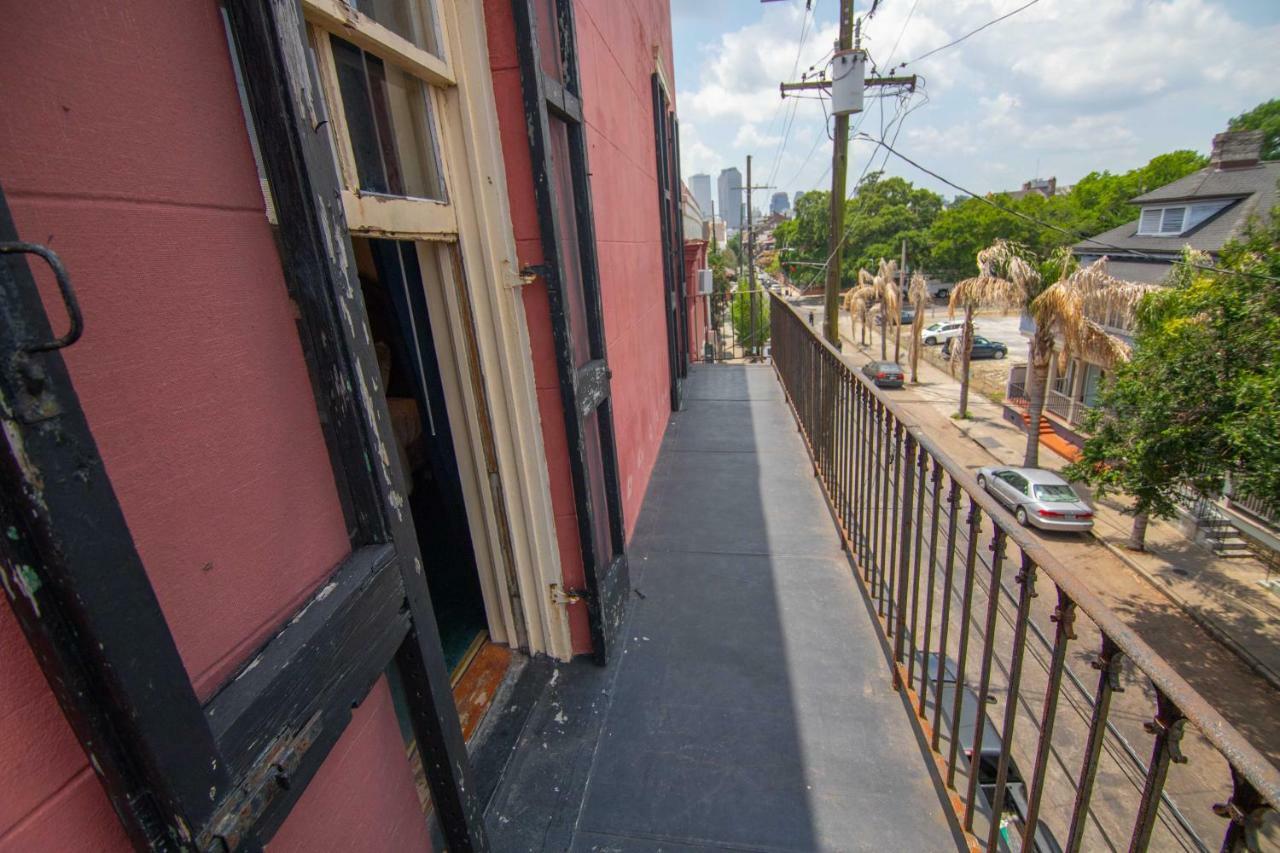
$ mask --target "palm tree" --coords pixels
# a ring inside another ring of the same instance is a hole
[[[1027,379],[1029,427],[1023,466],[1038,467],[1039,423],[1043,413],[1050,362],[1056,354],[1059,371],[1064,370],[1071,357],[1081,356],[1109,370],[1118,362],[1128,360],[1130,354],[1128,345],[1119,338],[1107,332],[1098,319],[1105,319],[1110,326],[1131,327],[1139,300],[1158,286],[1133,283],[1114,278],[1108,273],[1105,258],[1069,273],[1070,256],[1061,258],[1062,277],[1029,302],[1027,312],[1035,324],[1035,332],[1031,341]]]
[[[973,315],[980,308],[998,308],[1005,311],[1027,305],[1028,294],[1038,289],[1040,274],[1024,259],[1022,248],[1003,240],[998,240],[989,247],[977,253],[978,276],[960,281],[951,292],[949,303],[949,316],[954,317],[958,308],[964,311],[964,328],[958,352],[953,349],[950,361],[953,374],[957,355],[961,363],[961,390],[957,417],[966,418],[969,389],[970,360],[974,335]]]
[[[851,322],[861,320],[860,344],[866,345],[867,341],[866,337],[870,307],[875,300],[876,290],[873,276],[863,268],[858,271],[858,284],[849,290],[844,297],[844,308],[851,315]]]
[[[910,354],[911,378],[912,383],[918,383],[918,366],[920,353],[922,345],[922,333],[924,325],[924,313],[929,297],[926,280],[918,271],[912,274],[907,295],[908,302],[912,306],[914,313],[911,329]]]

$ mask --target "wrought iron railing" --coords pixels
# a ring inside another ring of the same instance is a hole
[[[1252,849],[1261,831],[1276,831],[1280,773],[1198,693],[986,493],[973,474],[947,456],[903,407],[865,380],[783,300],[772,297],[772,360],[799,423],[832,512],[856,567],[856,577],[889,645],[893,682],[906,694],[963,830],[987,850]]]

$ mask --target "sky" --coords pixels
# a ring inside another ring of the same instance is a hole
[[[925,85],[905,104],[895,98],[866,101],[867,111],[850,119],[864,133],[889,140],[895,149],[965,188],[979,193],[1016,189],[1029,178],[1056,176],[1061,187],[1095,170],[1124,171],[1144,164],[1158,154],[1186,147],[1207,154],[1214,134],[1225,129],[1228,119],[1280,94],[1280,0],[1043,0],[959,44],[918,62],[912,60],[1024,4],[1027,0],[880,0],[874,16],[863,24],[863,45],[880,73],[907,61],[897,73],[922,75]],[[730,165],[745,171],[745,156],[753,154],[753,182],[777,188],[755,193],[754,205],[767,210],[770,193],[830,188],[831,145],[822,99],[779,99],[778,84],[827,65],[837,34],[838,0],[813,0],[813,13],[805,12],[805,0],[671,0],[683,175],[712,174]],[[850,192],[864,169],[883,170],[953,198],[957,191],[892,156],[870,140],[851,144],[848,177]],[[867,14],[871,0],[855,0],[855,15]]]

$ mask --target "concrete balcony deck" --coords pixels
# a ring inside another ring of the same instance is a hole
[[[629,552],[633,588],[622,652],[607,669],[583,661],[559,667],[529,715],[486,811],[493,850],[655,851],[752,850],[946,850],[961,847],[934,777],[934,761],[914,731],[909,711],[892,687],[886,652],[849,565],[773,368],[707,365],[694,368],[686,386],[686,410],[673,416]]]

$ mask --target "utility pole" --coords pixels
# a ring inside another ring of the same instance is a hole
[[[835,116],[834,121],[829,246],[824,296],[824,336],[835,348],[840,349],[839,326],[839,296],[841,275],[849,132],[849,113],[863,110],[861,92],[863,87],[903,86],[909,91],[914,91],[916,76],[863,78],[865,55],[860,48],[860,36],[855,40],[855,30],[860,30],[860,22],[855,26],[853,0],[840,0],[839,36],[835,51],[835,67],[839,76],[841,99],[834,96],[837,80],[822,79],[780,84],[780,92],[784,98],[790,92],[819,89],[833,91],[832,105]],[[854,103],[847,102],[849,84],[843,81],[848,74],[856,74],[859,85]]]
[[[754,185],[751,178],[752,166],[752,155],[746,155],[746,186],[737,188],[745,192],[746,223],[745,240],[739,239],[747,268],[750,341],[753,351],[753,357],[759,357],[758,325],[758,294],[756,290],[754,239],[754,227],[751,203],[753,190],[772,189],[772,185]],[[744,356],[748,355],[744,345]]]
[[[752,208],[752,155],[746,155],[746,189],[747,253],[749,292],[750,318],[751,339],[753,360],[758,357],[758,308],[754,259],[754,238]]]
[[[835,116],[829,234],[829,253],[824,296],[824,334],[828,342],[840,350],[839,315],[839,299],[841,274],[849,131],[848,113],[839,113]],[[853,0],[841,0],[839,30],[838,51],[848,51],[852,48],[853,14]]]

